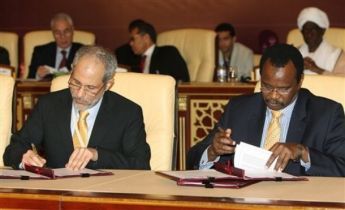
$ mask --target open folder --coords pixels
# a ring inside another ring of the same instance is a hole
[[[158,173],[172,179],[176,180],[178,185],[199,186],[204,186],[208,188],[216,187],[239,188],[261,181],[307,181],[307,178],[294,176],[286,173],[274,170],[274,168],[276,161],[272,164],[270,168],[266,168],[266,163],[270,156],[271,152],[258,147],[241,142],[240,144],[236,146],[234,161],[234,167],[230,161],[223,163],[214,163],[214,169],[202,170],[178,171],[174,171],[156,172]]]
[[[286,173],[280,172],[265,172],[261,171],[245,173],[247,172],[243,170],[233,167],[230,162],[224,163],[215,163],[215,169],[198,170],[176,171],[161,171],[156,173],[177,181],[177,185],[190,186],[203,186],[207,188],[219,187],[226,188],[239,188],[262,181],[307,181],[308,179],[304,177],[299,177],[291,175]]]
[[[86,168],[78,171],[74,171],[66,168],[59,168],[55,169],[25,165],[25,170],[0,169],[0,179],[20,179],[24,180],[33,179],[57,179],[59,178],[78,177],[103,176],[107,175],[111,175],[114,173],[98,170],[86,169]]]
[[[155,173],[162,175],[166,177],[176,181],[177,185],[188,186],[203,186],[207,188],[219,187],[228,188],[239,188],[258,182],[257,180],[244,180],[239,177],[232,175],[226,174],[213,169],[208,169],[204,170],[198,170],[176,171],[160,171]]]

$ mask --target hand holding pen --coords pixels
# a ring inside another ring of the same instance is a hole
[[[43,157],[39,156],[38,152],[37,151],[36,147],[32,142],[31,146],[31,150],[27,150],[27,151],[24,155],[23,153],[22,162],[24,164],[35,166],[42,167],[45,165],[46,161]]]
[[[212,143],[208,149],[208,160],[211,161],[215,160],[218,156],[226,154],[230,154],[234,153],[235,149],[236,143],[231,137],[231,129],[224,129],[220,127],[218,127],[218,131],[215,135],[213,140]]]

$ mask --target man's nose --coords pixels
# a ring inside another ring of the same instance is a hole
[[[275,89],[274,88],[271,92],[271,97],[272,99],[276,99],[279,98],[279,94],[277,90]]]
[[[84,96],[86,92],[85,91],[84,87],[83,86],[81,87],[77,90],[77,96],[80,97]]]

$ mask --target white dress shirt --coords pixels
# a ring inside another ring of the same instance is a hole
[[[156,45],[154,45],[150,46],[144,53],[143,56],[146,56],[145,60],[145,64],[143,73],[149,74],[150,72],[150,67],[151,59],[154,49]]]

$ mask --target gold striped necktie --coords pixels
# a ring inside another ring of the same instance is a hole
[[[87,111],[79,111],[79,119],[77,123],[77,124],[81,139],[84,144],[85,145],[80,145],[78,138],[78,136],[76,130],[74,132],[73,138],[73,142],[74,148],[79,148],[77,147],[85,146],[86,148],[88,141],[87,143],[88,133],[88,129],[86,119],[89,114]]]
[[[265,141],[264,148],[268,150],[277,142],[279,142],[280,138],[281,129],[280,124],[280,120],[281,112],[279,111],[273,111],[273,110],[271,111],[272,115],[271,121],[270,123],[267,131],[267,135]]]

